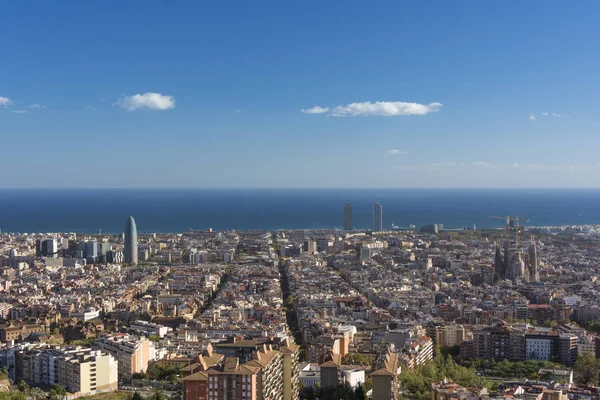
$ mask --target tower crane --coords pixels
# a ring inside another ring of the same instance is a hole
[[[518,249],[519,247],[519,218],[518,216],[514,217],[510,216],[489,216],[489,218],[496,219],[501,219],[506,221],[507,238],[509,245],[510,243],[510,239],[511,221],[514,221],[515,231],[515,248]]]

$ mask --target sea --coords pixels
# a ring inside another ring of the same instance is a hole
[[[0,189],[0,232],[27,233],[58,232],[99,233],[118,233],[123,231],[128,216],[134,216],[139,233],[181,232],[206,229],[221,230],[331,229],[342,228],[345,202],[351,202],[353,209],[353,226],[358,229],[372,228],[373,203],[378,202],[382,205],[384,229],[432,224],[443,224],[446,229],[503,227],[506,222],[489,216],[520,216],[521,225],[544,226],[553,225],[600,224],[600,189],[321,189]]]

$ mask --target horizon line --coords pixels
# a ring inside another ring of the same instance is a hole
[[[549,186],[547,187],[0,187],[0,190],[600,190],[600,186],[586,187],[555,187]]]

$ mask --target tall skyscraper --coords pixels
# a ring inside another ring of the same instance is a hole
[[[125,232],[124,254],[125,262],[129,264],[137,265],[138,261],[138,252],[137,231],[136,224],[134,219],[131,215],[127,220]]]
[[[382,221],[382,207],[380,203],[376,202],[373,207],[373,231],[377,232],[383,230],[382,227],[383,226]]]
[[[98,242],[95,240],[85,241],[85,254],[86,258],[90,258],[92,260],[96,261],[98,257]]]
[[[344,209],[344,230],[352,230],[353,228],[352,215],[352,206],[349,202],[345,204]]]

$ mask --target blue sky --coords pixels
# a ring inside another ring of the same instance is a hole
[[[600,117],[598,95],[600,91],[600,1],[560,1],[269,1],[210,2],[34,1],[0,2],[0,176],[0,187],[600,187]]]

